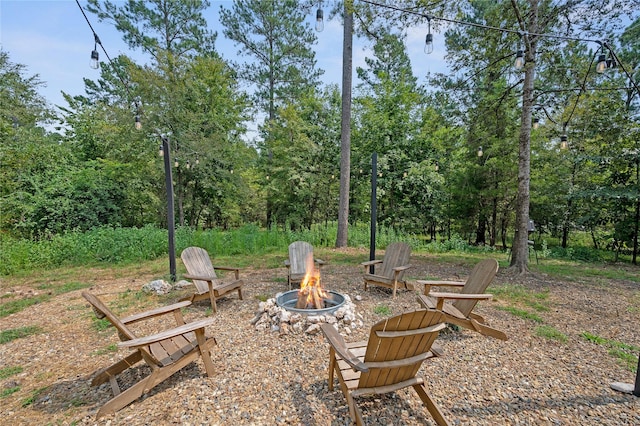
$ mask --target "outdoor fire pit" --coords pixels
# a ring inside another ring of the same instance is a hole
[[[295,289],[281,294],[276,297],[276,305],[289,311],[309,315],[322,315],[328,313],[332,313],[345,304],[346,301],[345,296],[334,291],[325,291],[325,295],[323,298],[323,308],[307,307],[302,308],[296,307],[299,297],[299,290]]]
[[[356,315],[355,306],[348,295],[329,290],[324,290],[321,283],[319,270],[314,268],[313,257],[307,261],[307,273],[299,289],[279,293],[273,298],[259,304],[259,311],[251,322],[257,330],[269,330],[283,335],[295,333],[317,334],[320,330],[320,324],[325,323],[333,324],[337,329],[349,334],[352,328],[359,327],[363,325],[361,316]]]

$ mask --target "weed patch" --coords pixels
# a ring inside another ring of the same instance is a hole
[[[6,330],[0,332],[0,344],[4,344],[19,338],[23,338],[31,335],[39,333],[42,331],[40,327],[36,326],[29,326]]]
[[[607,346],[609,349],[608,353],[619,360],[624,367],[631,371],[636,372],[638,359],[637,353],[640,352],[640,347],[609,339],[604,338],[587,332],[584,332],[580,335],[587,340],[598,345]]]
[[[379,314],[377,315],[387,316],[391,315],[392,311],[390,307],[385,305],[377,305],[374,309],[374,313]]]
[[[8,396],[20,390],[20,386],[13,386],[15,387],[11,387],[3,389],[0,393],[0,398],[3,398]]]
[[[16,374],[22,373],[23,369],[23,368],[19,366],[16,366],[12,367],[7,367],[0,369],[0,380],[5,379]]]
[[[531,320],[538,323],[542,323],[543,319],[536,314],[522,309],[510,306],[505,307],[498,307],[496,308],[510,313],[515,316],[528,320]]]
[[[48,301],[51,297],[48,295],[43,295],[45,294],[23,299],[14,300],[4,303],[0,307],[0,318],[19,312],[28,307],[40,303]]]
[[[554,327],[546,325],[543,325],[536,328],[535,333],[537,336],[542,337],[549,340],[555,340],[563,343],[567,341],[569,338]]]

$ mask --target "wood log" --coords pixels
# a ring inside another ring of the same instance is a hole
[[[296,309],[305,309],[307,305],[307,299],[309,287],[306,287],[308,288],[298,290],[298,295],[296,305]]]

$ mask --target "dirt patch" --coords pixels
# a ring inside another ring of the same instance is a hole
[[[272,425],[277,424],[344,425],[349,419],[346,402],[337,385],[331,393],[327,386],[328,346],[322,335],[284,334],[255,330],[251,323],[257,312],[259,300],[287,290],[285,269],[244,269],[245,297],[241,302],[234,294],[219,301],[215,325],[208,330],[219,342],[212,355],[218,371],[215,377],[207,378],[201,360],[187,367],[120,412],[95,420],[96,410],[112,396],[108,384],[93,389],[90,384],[91,373],[122,358],[128,351],[112,349],[118,340],[113,328],[100,329],[80,290],[60,294],[2,319],[2,330],[38,325],[41,332],[0,345],[0,368],[21,367],[22,372],[0,380],[0,391],[19,389],[0,400],[3,423],[16,425],[51,424],[143,425],[150,424]],[[633,382],[636,375],[622,366],[606,345],[593,343],[582,336],[585,332],[613,341],[640,347],[640,336],[637,332],[640,292],[632,283],[609,281],[560,282],[541,276],[521,277],[501,270],[491,287],[520,286],[534,293],[545,293],[542,311],[503,296],[479,304],[477,309],[491,325],[504,331],[510,340],[502,342],[465,330],[445,330],[438,339],[446,355],[426,362],[421,371],[435,400],[452,424],[471,425],[521,424],[526,425],[640,425],[640,398],[610,390],[610,382]],[[349,341],[366,339],[369,326],[384,318],[376,307],[387,306],[393,314],[418,308],[415,291],[401,291],[393,300],[388,289],[375,287],[363,292],[360,266],[329,265],[322,268],[323,282],[327,288],[350,295],[365,325],[347,337]],[[139,296],[140,287],[158,276],[93,270],[90,289],[119,314],[125,315],[177,301],[185,291],[167,296]],[[404,390],[394,394],[358,400],[368,425],[426,425],[435,424],[413,391]],[[411,279],[439,277],[443,279],[463,279],[473,265],[439,264],[435,258],[412,256]],[[37,293],[38,283],[19,282],[14,286],[2,283],[3,303]],[[187,320],[201,319],[209,310],[207,303],[197,303],[185,311]],[[565,342],[538,336],[536,328],[545,325],[567,336]],[[124,388],[147,372],[147,366],[128,370],[122,377]],[[514,307],[535,312],[541,323],[515,315],[504,308]],[[149,324],[141,333],[157,329],[165,324]]]

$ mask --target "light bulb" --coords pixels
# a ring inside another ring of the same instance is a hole
[[[323,10],[320,8],[318,8],[316,16],[316,20],[315,29],[318,32],[322,32],[324,28],[323,14]]]
[[[523,68],[525,63],[524,55],[522,50],[518,50],[516,54],[516,60],[515,58],[514,68],[517,70],[519,70]]]
[[[429,32],[426,36],[424,49],[424,53],[429,54],[431,54],[433,51],[433,35],[430,33]]]
[[[98,69],[99,65],[99,55],[97,51],[97,50],[94,49],[91,53],[91,58],[90,65],[92,69]]]
[[[605,56],[604,54],[600,54],[598,58],[598,62],[596,66],[596,72],[599,73],[604,73],[607,67]]]

